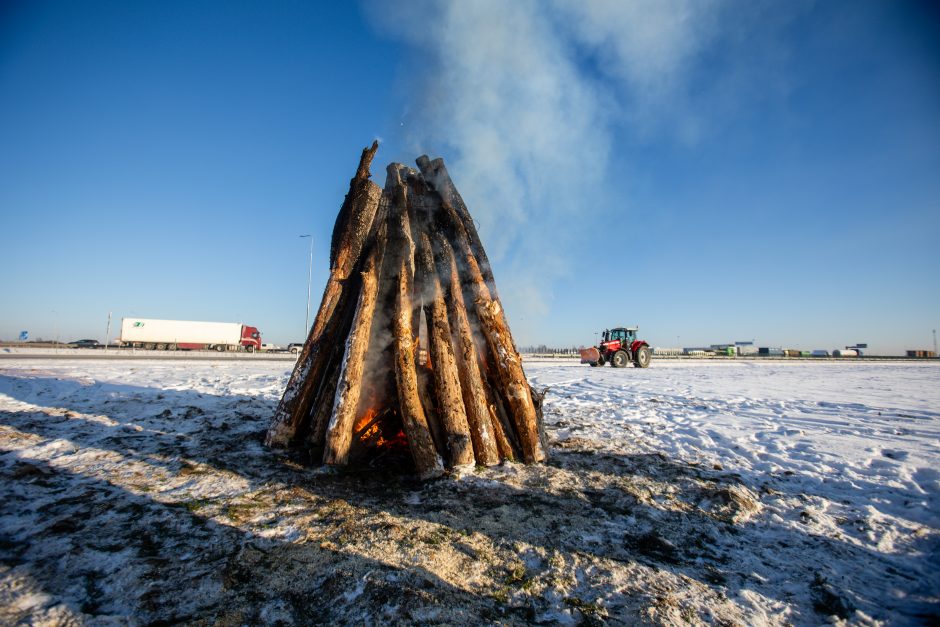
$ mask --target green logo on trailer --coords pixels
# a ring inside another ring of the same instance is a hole
[[[139,321],[136,321],[133,326],[136,328],[139,327],[143,327],[144,325],[144,323]]]

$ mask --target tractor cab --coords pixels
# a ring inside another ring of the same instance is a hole
[[[639,327],[632,327],[622,328],[623,327],[606,330],[602,333],[603,340],[601,341],[605,344],[609,342],[619,340],[621,344],[630,345],[636,340],[636,333]]]

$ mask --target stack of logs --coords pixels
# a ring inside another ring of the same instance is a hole
[[[493,465],[505,460],[540,462],[546,457],[540,400],[527,382],[498,297],[490,265],[473,222],[441,159],[418,158],[418,171],[396,163],[388,165],[385,190],[370,181],[370,165],[379,144],[365,149],[335,224],[330,251],[330,276],[316,317],[267,435],[267,445],[301,451],[310,462],[341,466],[371,462],[390,451],[408,451],[418,474],[425,479],[440,475],[446,467],[460,469],[476,464]]]

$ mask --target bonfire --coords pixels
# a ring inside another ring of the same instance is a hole
[[[370,180],[370,166],[379,144],[365,148],[334,227],[330,255],[330,274],[315,320],[266,436],[267,445],[294,450],[311,462],[340,466],[368,466],[391,460],[406,460],[423,479],[439,476],[447,469],[463,470],[474,465],[492,466],[506,460],[534,463],[546,459],[540,399],[527,382],[498,296],[492,270],[473,221],[441,159],[417,158],[418,170],[398,163],[388,165],[384,190]]]

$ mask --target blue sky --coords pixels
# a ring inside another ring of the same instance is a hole
[[[307,281],[307,233],[314,235],[313,310],[326,279],[329,234],[363,145],[381,139],[373,177],[382,185],[388,161],[412,162],[422,152],[444,157],[480,228],[518,343],[590,344],[599,328],[634,323],[653,345],[697,345],[754,338],[761,345],[830,349],[865,341],[881,354],[928,347],[940,319],[938,232],[940,228],[940,23],[928,3],[911,2],[599,2],[588,4],[559,1],[508,3],[377,3],[22,2],[0,8],[0,283],[0,339],[28,329],[31,337],[104,338],[107,315],[241,321],[260,327],[266,341],[285,343],[303,338]]]

